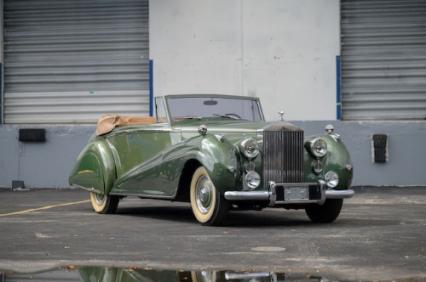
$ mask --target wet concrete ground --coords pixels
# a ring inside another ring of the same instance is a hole
[[[63,265],[96,265],[124,267],[151,267],[163,269],[205,269],[275,271],[291,273],[309,273],[346,280],[388,280],[412,277],[426,280],[426,188],[365,188],[357,191],[357,196],[345,202],[342,213],[335,223],[323,225],[311,224],[303,211],[288,211],[280,209],[267,209],[261,212],[251,211],[232,212],[225,227],[205,227],[198,224],[193,217],[189,206],[185,204],[127,198],[120,202],[118,215],[98,215],[92,211],[89,202],[79,202],[87,199],[87,193],[79,190],[41,190],[20,192],[0,191],[0,270],[35,271]],[[19,214],[8,213],[43,207],[44,208]]]

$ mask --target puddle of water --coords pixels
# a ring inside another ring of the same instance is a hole
[[[345,279],[344,280],[316,275],[292,273],[235,271],[223,270],[219,271],[215,270],[159,270],[148,268],[122,267],[86,266],[77,266],[69,265],[64,267],[44,271],[29,273],[21,273],[17,272],[0,270],[0,282],[23,282],[30,281],[34,282],[43,281],[56,282],[63,281],[72,282],[76,281],[91,282],[134,282],[138,281],[149,282],[254,282],[333,282],[352,281]],[[390,280],[393,282],[425,282],[426,278],[406,278],[404,279]]]
[[[311,282],[318,281],[325,281],[329,280],[321,277],[302,274],[296,274],[269,272],[249,272],[204,270],[196,271],[174,270],[160,270],[137,268],[124,268],[110,267],[88,266],[77,267],[73,266],[66,266],[66,267],[35,273],[20,273],[4,271],[0,273],[0,282],[37,281],[73,281],[96,282],[134,282],[138,281],[185,282],[223,282],[227,281],[234,282],[268,282],[291,281],[298,282],[307,281]]]

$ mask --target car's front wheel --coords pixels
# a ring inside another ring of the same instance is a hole
[[[190,200],[193,213],[196,219],[203,225],[217,225],[221,224],[229,208],[229,203],[220,194],[211,180],[205,168],[202,166],[196,169],[192,177],[190,188]]]
[[[317,205],[308,207],[305,209],[306,213],[312,222],[319,223],[330,223],[336,220],[340,213],[343,203],[343,199],[327,199],[323,205]]]
[[[102,214],[110,214],[115,213],[118,207],[119,199],[120,198],[116,196],[106,195],[90,192],[90,198],[92,206],[95,212]]]

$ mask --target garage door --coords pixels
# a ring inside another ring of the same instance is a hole
[[[93,123],[102,113],[149,114],[148,78],[148,0],[4,0],[4,59],[5,63],[4,90],[5,123]]]
[[[426,119],[426,1],[422,0],[341,0],[342,31],[342,74],[343,118],[348,120],[369,119]]]

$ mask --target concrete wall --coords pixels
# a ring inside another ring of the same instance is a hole
[[[340,26],[339,0],[273,0],[267,1],[245,0],[156,0],[150,2],[150,56],[154,61],[154,83],[155,95],[183,93],[218,93],[257,96],[261,98],[267,119],[277,118],[277,111],[284,110],[287,118],[295,120],[332,120],[336,118],[336,79],[335,58],[340,52],[339,30]]]
[[[45,126],[46,130],[46,137],[47,141],[44,143],[23,143],[18,141],[18,133],[19,127],[11,125],[0,126],[0,187],[11,187],[12,180],[23,180],[28,187],[46,188],[68,187],[68,177],[77,156],[94,132],[95,126]],[[29,125],[21,127],[26,128],[34,128],[39,126]]]
[[[426,142],[426,122],[333,122],[337,132],[341,134],[343,139],[350,151],[354,167],[354,180],[353,185],[373,185],[382,186],[401,185],[426,185],[425,161],[426,157],[424,146]],[[11,180],[24,180],[27,187],[69,187],[67,179],[77,156],[95,130],[93,126],[47,126],[47,142],[39,144],[23,143],[18,142],[18,126],[0,126],[0,187],[11,187]],[[375,133],[385,133],[389,135],[389,162],[384,164],[376,164],[372,162],[371,153],[371,136]],[[299,122],[294,123],[304,129],[306,135],[323,132],[323,128],[328,121]]]

